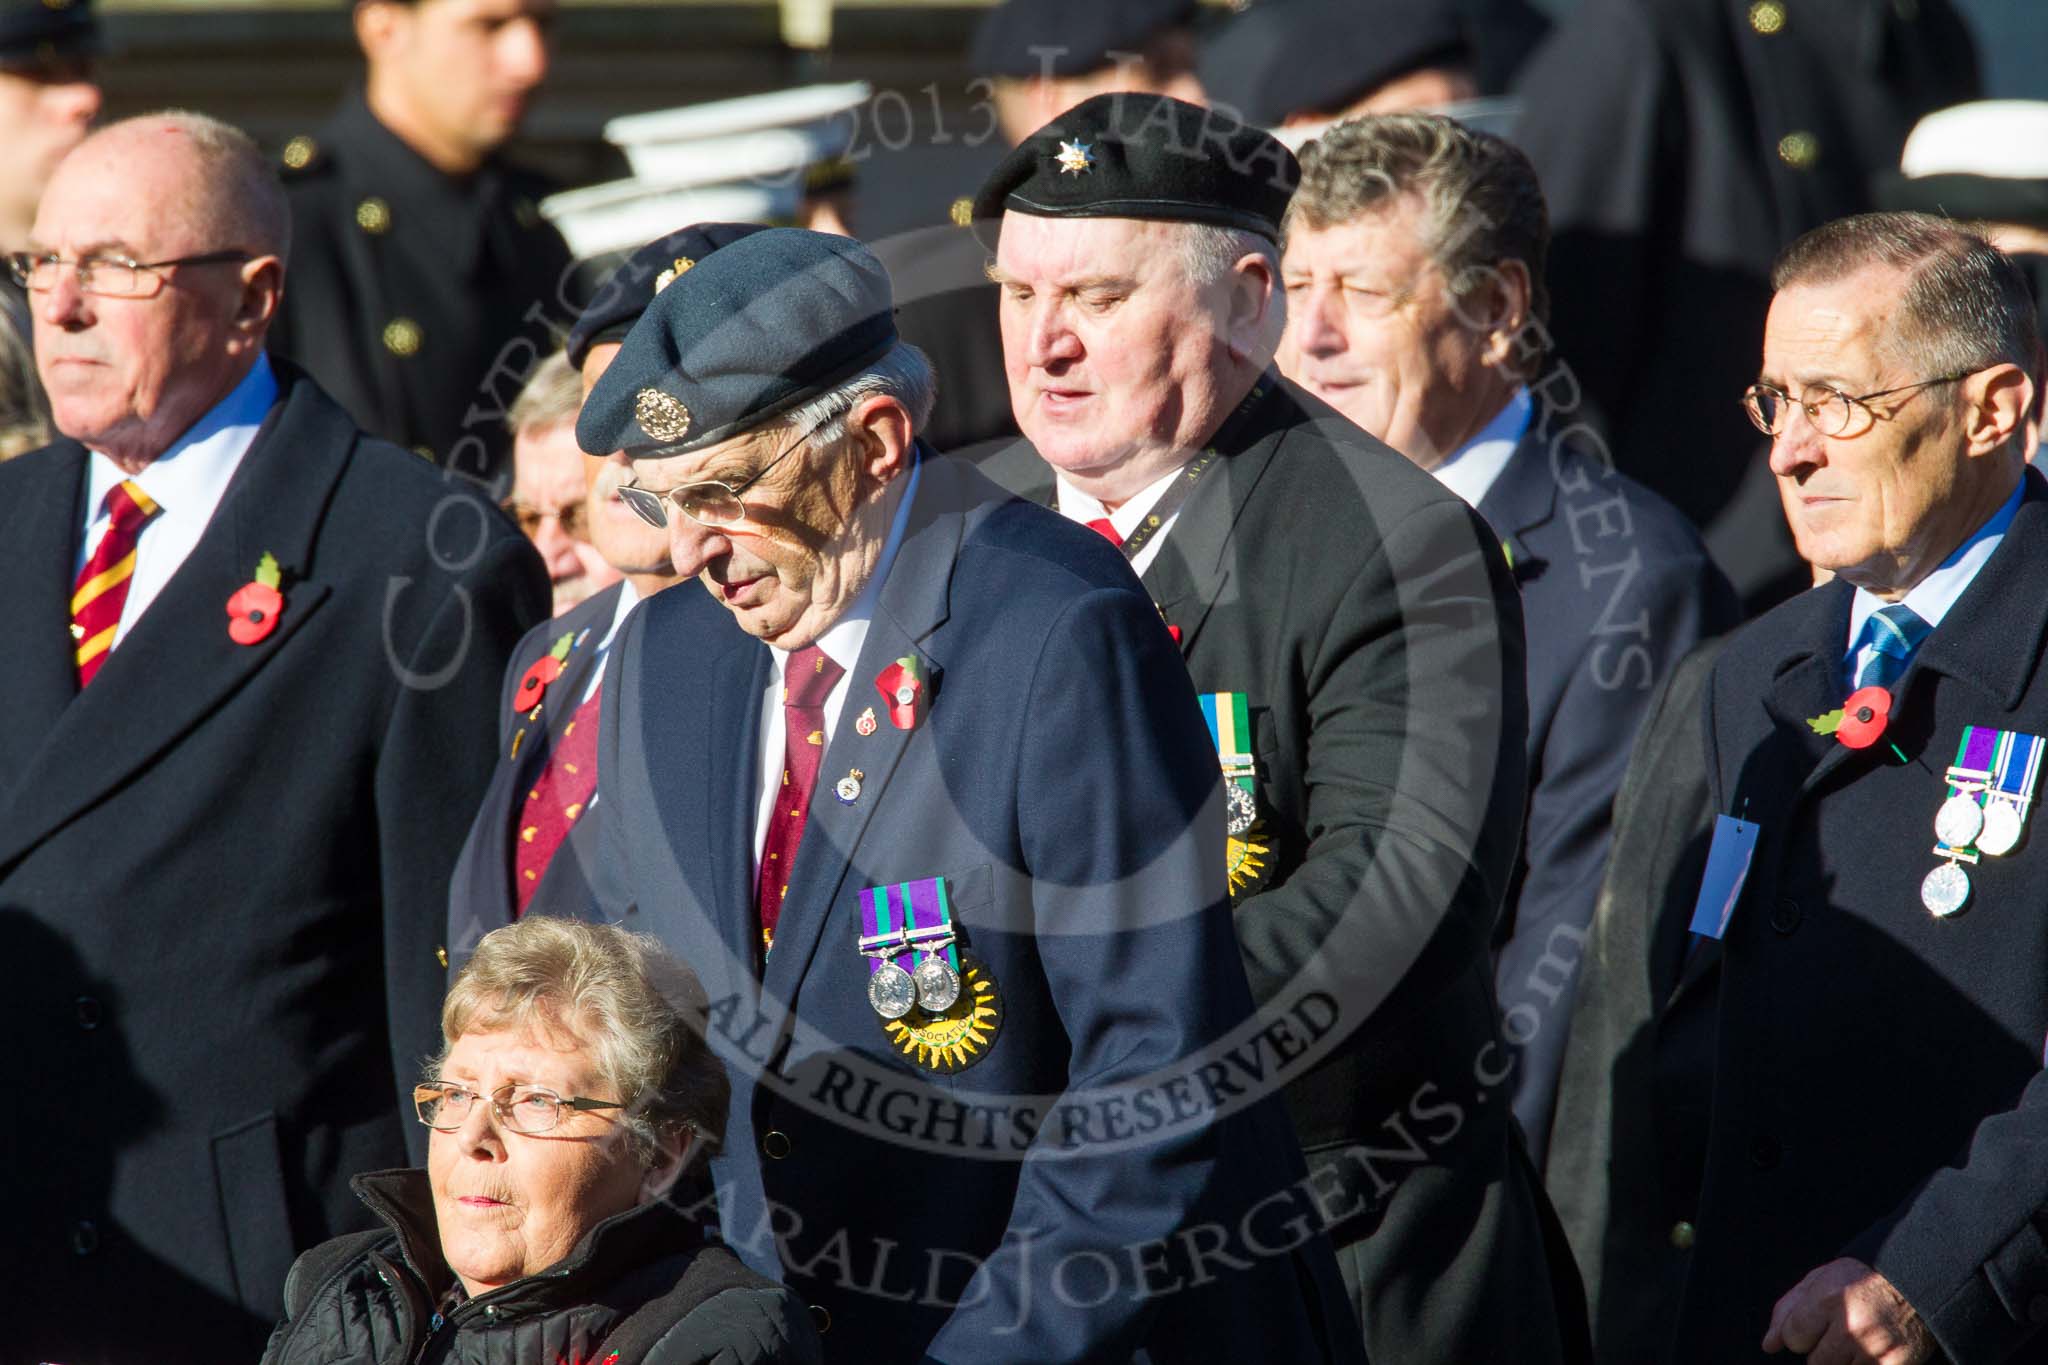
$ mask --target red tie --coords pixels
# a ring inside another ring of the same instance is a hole
[[[134,481],[125,481],[110,489],[103,504],[110,522],[99,543],[77,579],[71,603],[76,665],[81,689],[92,681],[110,653],[129,591],[140,531],[162,509]]]
[[[816,782],[825,745],[824,706],[831,692],[845,671],[814,644],[789,655],[784,676],[785,761],[764,839],[757,891],[757,910],[765,947],[771,946]]]
[[[1113,545],[1121,549],[1124,539],[1116,530],[1111,520],[1105,516],[1087,521],[1086,525],[1109,541]]]
[[[589,801],[595,787],[601,689],[582,703],[558,736],[542,774],[530,790],[520,812],[515,847],[515,920],[525,912],[549,863]]]

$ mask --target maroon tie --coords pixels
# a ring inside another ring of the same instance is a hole
[[[1116,530],[1111,520],[1107,516],[1086,521],[1088,527],[1102,536],[1118,548],[1122,547],[1124,539]]]
[[[530,790],[519,814],[515,847],[515,920],[525,912],[549,863],[573,825],[587,807],[596,783],[601,688],[582,703],[558,736],[542,774]]]
[[[130,480],[110,488],[103,504],[110,521],[96,548],[76,580],[71,606],[76,667],[81,688],[90,683],[108,656],[124,608],[136,560],[136,548],[141,530],[161,509],[138,484]]]
[[[764,839],[757,891],[757,910],[765,948],[771,946],[818,776],[825,744],[825,702],[845,671],[814,644],[789,655],[784,675],[783,706],[785,729],[785,759]]]

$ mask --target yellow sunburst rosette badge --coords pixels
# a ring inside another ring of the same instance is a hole
[[[1226,857],[1230,894],[1235,897],[1263,881],[1271,851],[1263,835],[1263,822],[1256,824],[1241,836],[1227,836]]]
[[[1200,694],[1198,701],[1215,745],[1224,779],[1227,843],[1226,852],[1229,889],[1233,897],[1262,881],[1271,849],[1264,836],[1257,800],[1255,770],[1247,693],[1238,692]]]
[[[997,984],[985,964],[971,954],[960,954],[961,991],[957,1000],[945,1010],[935,1014],[916,1007],[900,1019],[885,1021],[884,1028],[891,1041],[905,1057],[922,1067],[944,1075],[964,1070],[985,1056],[1003,1025],[1003,1004]]]

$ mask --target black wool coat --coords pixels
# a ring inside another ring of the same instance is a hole
[[[1742,813],[1762,827],[1750,870],[1722,944],[1719,1038],[1695,1250],[1675,1334],[1674,1359],[1719,1364],[1756,1359],[1773,1303],[1811,1270],[1843,1255],[1874,1265],[1913,1303],[1956,1365],[2037,1356],[2048,1311],[2048,1080],[2042,1062],[2048,1031],[2048,845],[2036,811],[2029,837],[2011,853],[1967,867],[1973,893],[1960,914],[1938,919],[1921,905],[1920,882],[1935,866],[1933,821],[1965,725],[2048,735],[2048,558],[2048,483],[2030,470],[2024,499],[2002,543],[1911,660],[1880,741],[1859,751],[1813,731],[1807,720],[1842,705],[1852,588],[1839,581],[1796,598],[1736,634],[1715,666],[1703,701],[1708,768],[1715,810]]]
[[[6,1312],[0,1359],[178,1363],[254,1357],[279,1310],[285,1275],[297,1251],[364,1222],[347,1175],[403,1161],[418,1061],[437,1046],[442,974],[437,958],[449,871],[493,761],[496,687],[512,642],[547,611],[546,575],[516,528],[466,484],[361,433],[310,379],[282,366],[281,394],[194,550],[81,694],[75,682],[68,608],[83,523],[87,452],[67,441],[0,466],[0,537],[9,547],[0,618],[9,656],[0,691],[0,961],[9,964],[14,1083],[39,1099],[33,1142],[21,1124],[0,1125],[0,1282],[34,1313]],[[270,636],[248,647],[229,640],[226,603],[268,552],[283,570],[284,607]]]

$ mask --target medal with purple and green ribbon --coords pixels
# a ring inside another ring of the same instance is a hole
[[[1198,699],[1219,758],[1225,782],[1227,833],[1233,837],[1241,837],[1250,831],[1258,816],[1255,788],[1255,766],[1251,751],[1251,734],[1247,694],[1240,692],[1200,694]]]
[[[858,948],[871,962],[868,992],[871,1005],[884,1020],[899,1020],[915,1006],[933,1014],[942,1013],[958,1000],[961,988],[956,938],[944,877],[936,877],[864,889],[859,895],[863,925]]]

